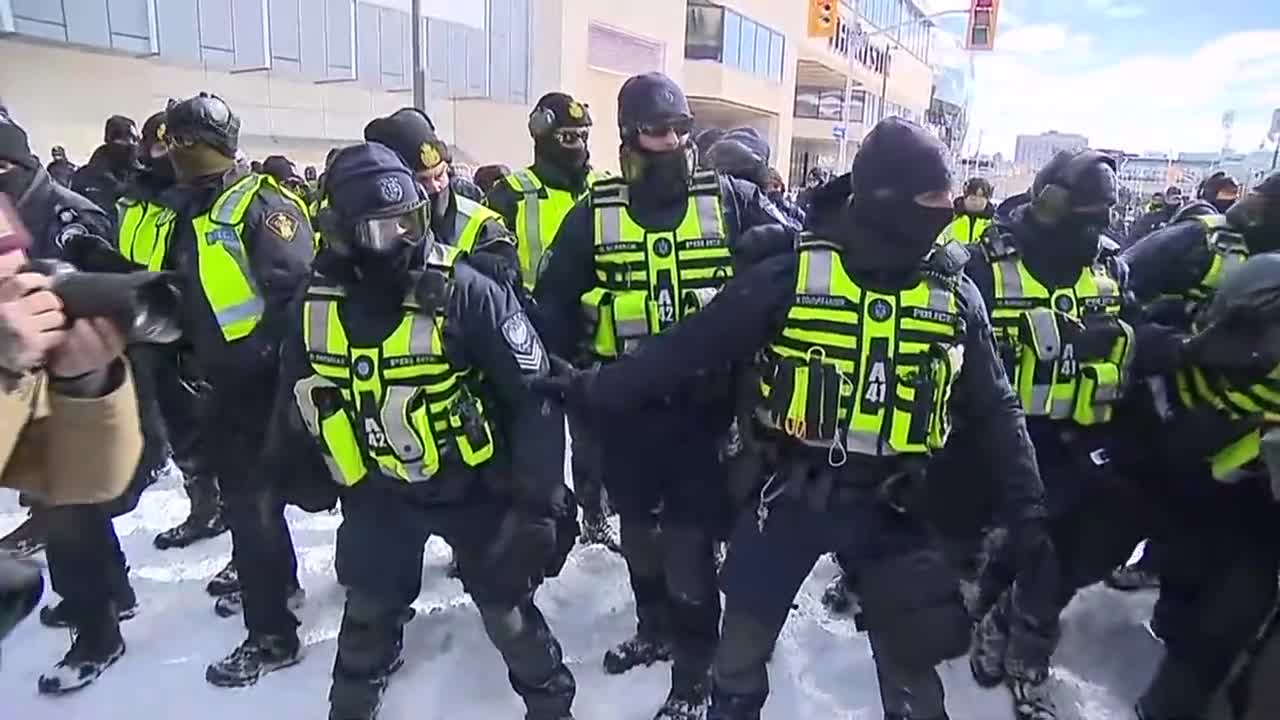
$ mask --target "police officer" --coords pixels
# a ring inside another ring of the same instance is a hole
[[[459,248],[435,242],[429,231],[429,200],[401,159],[382,144],[366,143],[342,149],[327,173],[323,189],[330,203],[318,219],[327,241],[306,294],[290,310],[291,335],[283,348],[277,431],[288,436],[291,426],[311,435],[341,493],[344,519],[338,532],[336,566],[347,595],[330,695],[330,720],[373,720],[390,675],[401,666],[402,630],[420,589],[423,546],[432,533],[446,538],[459,561],[463,583],[481,613],[487,633],[507,664],[513,689],[524,698],[529,720],[568,720],[576,686],[557,642],[533,601],[533,591],[550,564],[556,573],[574,539],[573,500],[563,481],[563,415],[526,384],[549,368],[546,355],[513,290],[471,269]],[[293,457],[268,455],[267,468],[287,466]],[[416,270],[414,257],[425,250],[426,266]]]
[[[1164,193],[1155,193],[1147,210],[1134,224],[1130,231],[1129,237],[1134,242],[1157,230],[1169,224],[1174,216],[1181,208],[1182,203],[1181,190],[1176,186],[1169,186]]]
[[[395,151],[414,172],[417,180],[427,192],[431,200],[431,230],[439,242],[456,246],[469,253],[495,254],[505,259],[514,274],[518,266],[510,233],[503,227],[500,215],[476,202],[451,191],[449,174],[451,153],[446,143],[436,135],[434,124],[422,111],[412,108],[404,108],[386,117],[373,119],[365,128],[365,140],[383,144]]]
[[[1152,515],[1158,518],[1147,550],[1154,549],[1161,590],[1152,619],[1152,630],[1165,641],[1167,652],[1137,708],[1141,717],[1152,720],[1188,717],[1202,713],[1242,650],[1249,645],[1275,602],[1275,577],[1280,551],[1273,532],[1276,512],[1264,469],[1259,467],[1261,409],[1252,397],[1251,382],[1238,377],[1255,358],[1254,348],[1233,341],[1232,322],[1203,323],[1199,315],[1213,305],[1219,284],[1248,258],[1280,248],[1280,174],[1273,174],[1228,209],[1226,215],[1203,216],[1153,233],[1126,252],[1133,290],[1148,304],[1148,313],[1185,333],[1198,333],[1188,352],[1169,358],[1163,376],[1149,382],[1149,445],[1155,449],[1150,463],[1151,485],[1160,485]]]
[[[784,222],[756,185],[696,169],[696,154],[690,141],[692,115],[684,92],[666,76],[652,73],[633,77],[624,83],[618,98],[622,177],[597,181],[564,219],[535,289],[540,329],[551,348],[566,358],[584,349],[589,362],[612,362],[693,315],[717,293],[752,248],[741,243],[742,232],[757,225]],[[605,486],[621,518],[623,552],[628,562],[638,621],[636,635],[605,653],[605,672],[617,673],[673,655],[672,688],[658,719],[699,718],[706,704],[708,667],[718,634],[719,606],[713,547],[726,519],[727,501],[720,451],[733,414],[732,377],[723,370],[702,377],[650,405],[597,420]]]
[[[217,483],[208,466],[207,449],[200,444],[203,436],[198,410],[206,384],[188,367],[180,367],[181,358],[191,355],[173,346],[135,346],[130,352],[138,375],[145,369],[149,376],[140,382],[140,387],[154,388],[157,405],[143,410],[157,413],[177,465],[183,472],[185,489],[191,502],[189,516],[178,525],[157,535],[153,543],[160,549],[187,546],[199,540],[217,536],[227,529],[222,517]],[[117,204],[118,234],[116,247],[122,256],[142,269],[163,270],[179,197],[172,162],[165,144],[165,112],[152,114],[143,124],[139,157],[141,168]]]
[[[502,216],[507,227],[515,233],[522,278],[528,291],[535,288],[545,257],[566,215],[595,181],[604,176],[591,168],[588,145],[592,120],[588,108],[568,94],[553,91],[540,98],[529,115],[528,128],[534,144],[534,160],[532,165],[508,174],[489,191],[485,203]],[[616,549],[618,544],[607,516],[603,492],[598,445],[592,435],[593,429],[570,415],[572,449],[571,460],[575,493],[582,508],[582,538],[584,542],[604,545]]]
[[[1010,589],[1011,569],[999,548],[992,550],[979,583],[981,593],[974,613],[985,615],[976,629],[970,664],[977,682],[989,688],[1005,680],[1012,692],[1017,717],[1050,720],[1057,712],[1044,684],[1059,632],[1057,619],[1077,589],[1099,580],[1127,556],[1141,535],[1135,520],[1140,510],[1138,492],[1110,460],[1118,431],[1111,419],[1129,384],[1151,369],[1150,357],[1160,359],[1179,351],[1183,339],[1157,329],[1148,333],[1140,307],[1128,292],[1124,266],[1113,256],[1102,256],[1100,239],[1118,195],[1115,160],[1099,152],[1082,150],[1060,153],[1038,172],[1028,200],[1010,209],[981,239],[967,270],[989,308],[998,350],[1022,405],[1048,495],[1051,534],[1060,562],[1049,602],[1037,604]],[[943,465],[939,485],[957,484],[972,474],[964,461]]]
[[[125,653],[118,620],[134,616],[137,600],[128,578],[124,555],[111,518],[132,511],[155,469],[163,462],[164,441],[155,422],[143,421],[145,451],[129,489],[121,498],[106,504],[34,507],[30,519],[4,539],[2,544],[23,554],[36,553],[47,541],[46,554],[53,587],[63,598],[62,602],[42,609],[40,617],[44,625],[75,628],[75,639],[63,659],[39,678],[38,689],[44,694],[59,694],[89,685]],[[54,182],[30,151],[25,131],[5,115],[0,115],[0,192],[7,194],[32,237],[31,257],[46,259],[60,258],[70,238],[86,235],[114,238],[114,226],[104,212],[82,196]],[[144,398],[151,395],[139,379],[138,388]]]
[[[993,189],[989,181],[980,177],[973,177],[966,181],[963,188],[963,195],[954,201],[955,218],[943,234],[943,240],[971,244],[980,240],[992,221],[995,211],[995,207],[991,200]]]
[[[506,224],[516,235],[521,268],[526,287],[533,290],[543,266],[545,254],[553,243],[563,219],[594,182],[605,175],[591,168],[588,144],[593,120],[587,107],[566,93],[552,92],[539,99],[529,115],[528,129],[534,143],[534,161],[532,165],[508,174],[489,191],[485,203],[502,216]]]
[[[285,603],[292,587],[296,587],[296,561],[278,490],[253,470],[261,448],[277,377],[277,359],[288,303],[308,277],[313,248],[310,227],[303,210],[268,176],[250,173],[235,162],[241,121],[220,97],[205,92],[167,107],[165,139],[181,191],[166,260],[184,282],[183,305],[184,334],[211,389],[204,420],[209,446],[217,448],[211,470],[218,476],[233,541],[233,562],[239,573],[248,638],[224,659],[209,666],[205,678],[215,685],[240,686],[254,683],[264,673],[299,661],[297,622]]]
[[[1004,519],[1014,527],[1020,568],[1052,561],[1052,549],[1043,527],[1042,488],[1022,415],[991,344],[991,332],[977,289],[960,273],[967,254],[958,246],[935,249],[936,238],[952,217],[945,149],[927,130],[893,117],[869,132],[854,164],[842,234],[801,236],[799,253],[778,253],[737,274],[705,309],[652,340],[637,353],[594,371],[568,374],[566,397],[598,414],[655,401],[698,374],[732,363],[755,365],[752,432],[761,444],[758,512],[742,515],[731,537],[723,578],[726,600],[723,635],[715,656],[713,697],[708,718],[734,720],[758,719],[768,693],[767,662],[799,588],[823,551],[842,550],[855,561],[887,719],[946,718],[936,662],[964,652],[968,623],[955,585],[914,512],[913,490],[933,453],[946,441],[952,419],[975,427],[989,471],[1004,484]]]
[[[59,145],[53,147],[51,151],[51,161],[45,168],[54,181],[66,187],[70,186],[71,178],[78,167],[67,159],[65,147]]]
[[[132,119],[119,115],[112,115],[105,123],[103,144],[98,147],[85,165],[76,170],[71,179],[71,189],[89,199],[104,210],[114,222],[117,201],[127,188],[138,168],[139,144],[140,137],[136,125]]]

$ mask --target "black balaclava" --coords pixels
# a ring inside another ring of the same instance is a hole
[[[618,96],[618,119],[621,139],[620,158],[623,178],[633,187],[632,198],[660,203],[674,201],[687,195],[690,179],[697,160],[696,148],[687,134],[679,145],[670,151],[654,152],[639,147],[639,136],[644,126],[691,126],[692,114],[685,94],[677,84],[665,75],[655,72],[631,77],[623,84]]]
[[[33,182],[40,167],[39,161],[31,151],[26,131],[18,125],[6,114],[0,113],[0,160],[7,160],[15,166],[0,175],[0,191],[7,195],[16,204]]]
[[[856,264],[891,272],[901,272],[917,267],[954,215],[951,207],[925,207],[914,201],[919,194],[951,189],[951,176],[945,148],[938,139],[916,124],[896,117],[891,117],[880,122],[868,133],[854,160],[850,181],[853,197],[849,218],[854,226],[841,239],[855,244],[845,256]],[[859,226],[872,232],[858,233]]]
[[[552,92],[541,97],[531,113],[530,131],[533,138],[536,158],[560,170],[567,178],[579,185],[585,180],[590,156],[586,142],[581,148],[564,147],[556,137],[556,130],[571,128],[591,128],[592,121],[588,108],[566,93]]]
[[[1097,258],[1100,236],[1110,223],[1110,213],[1118,198],[1118,182],[1114,159],[1092,150],[1061,151],[1036,176],[1032,190],[1033,201],[1025,215],[1036,228],[1036,234],[1045,242],[1036,242],[1030,251],[1043,256],[1056,267],[1083,268],[1093,263]],[[1056,194],[1065,205],[1058,207],[1048,199]],[[1096,208],[1086,212],[1079,208]],[[1065,196],[1057,190],[1066,190]]]
[[[106,122],[104,130],[104,144],[102,151],[107,161],[108,167],[112,174],[123,177],[137,170],[139,166],[139,133],[133,120],[123,115],[113,115]]]

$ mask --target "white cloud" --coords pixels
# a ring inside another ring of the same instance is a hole
[[[1214,150],[1222,145],[1221,115],[1227,109],[1238,110],[1233,144],[1242,149],[1252,149],[1265,132],[1271,113],[1267,103],[1280,104],[1280,97],[1265,98],[1280,75],[1280,30],[1244,32],[1221,36],[1185,55],[1139,55],[1102,67],[1073,70],[1069,61],[1081,51],[1072,34],[1057,26],[1031,26],[1012,31],[997,39],[997,52],[977,55],[977,92],[969,140],[971,148],[982,131],[982,152],[1012,153],[1016,134],[1054,130],[1085,134],[1095,146],[1117,147],[1133,151],[1161,148],[1172,150]]]
[[[1122,19],[1132,19],[1145,14],[1147,8],[1135,2],[1127,2],[1123,0],[1086,0],[1085,4],[1090,10],[1101,13],[1113,18]]]

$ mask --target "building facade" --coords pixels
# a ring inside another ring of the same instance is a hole
[[[1059,152],[1065,150],[1074,150],[1088,147],[1088,138],[1081,135],[1050,131],[1036,135],[1017,135],[1016,142],[1014,164],[1025,170],[1035,170],[1043,166]]]
[[[833,41],[808,38],[806,0],[652,0],[640,4],[615,0],[422,0],[422,50],[428,113],[462,162],[522,165],[532,160],[526,121],[531,104],[546,91],[563,90],[588,103],[596,125],[590,148],[597,166],[617,169],[616,95],[629,75],[654,70],[665,72],[685,88],[700,126],[754,126],[768,138],[783,177],[816,165],[834,166],[839,124],[855,147],[865,128],[889,113],[922,119],[930,101],[929,32],[921,10],[909,0],[861,0],[861,18],[843,4],[840,32]],[[242,147],[252,159],[279,152],[303,165],[320,164],[329,148],[358,140],[368,119],[412,104],[412,20],[408,0],[0,0],[0,95],[45,162],[52,145],[64,145],[73,161],[84,162],[102,139],[102,123],[110,114],[125,114],[140,122],[169,101],[206,90],[222,95],[242,118]],[[845,78],[856,85],[848,124],[839,123]]]

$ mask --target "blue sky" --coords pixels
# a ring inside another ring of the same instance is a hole
[[[981,134],[983,153],[1012,153],[1015,135],[1053,130],[1083,133],[1096,146],[1117,147],[1134,152],[1213,151],[1223,144],[1222,116],[1228,110],[1236,111],[1231,145],[1239,150],[1256,150],[1270,125],[1271,110],[1280,106],[1280,1],[1267,0],[1002,0],[995,52],[975,55],[977,82],[973,121],[967,148],[973,151]],[[939,19],[944,43],[963,34],[964,18]],[[968,0],[934,0],[924,3],[936,10],[968,7]]]

